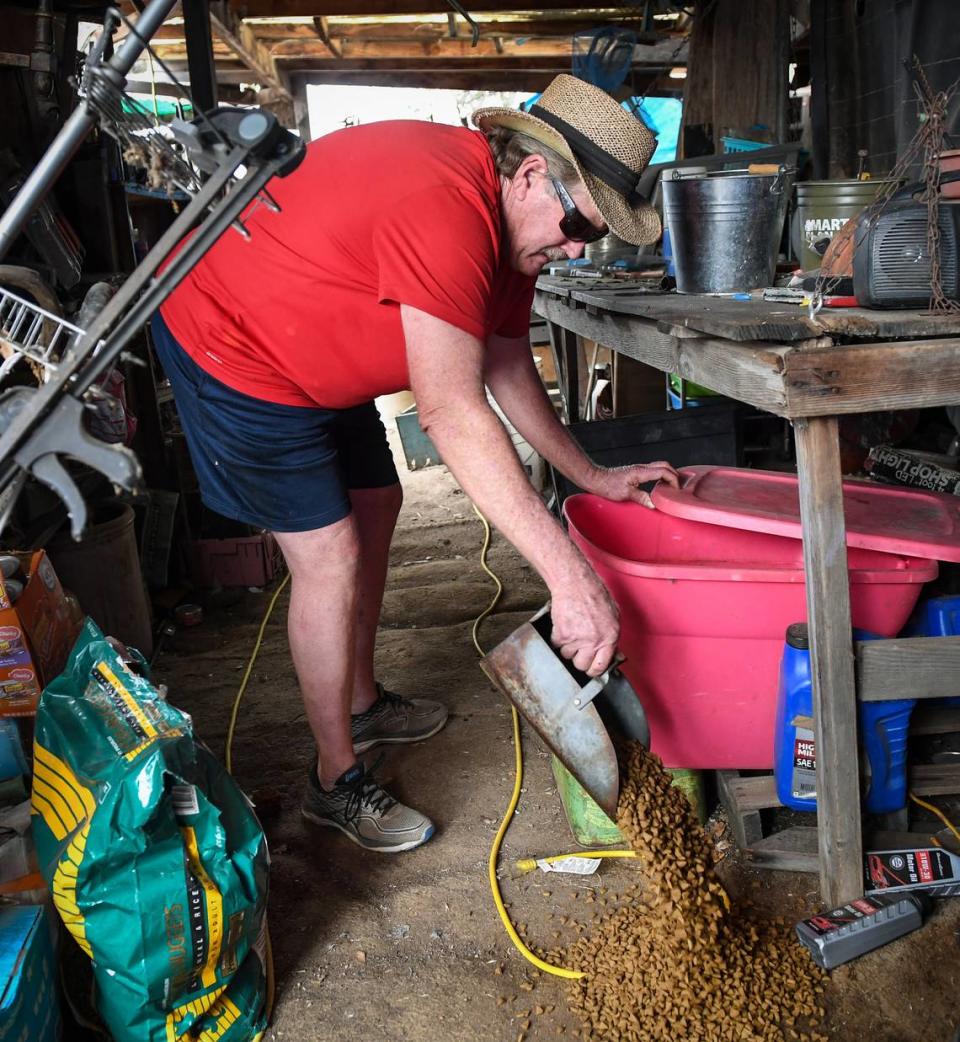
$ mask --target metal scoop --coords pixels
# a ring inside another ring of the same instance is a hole
[[[630,682],[615,666],[598,678],[590,678],[560,656],[549,641],[552,624],[548,605],[482,658],[480,664],[486,675],[508,698],[578,782],[612,820],[616,817],[619,789],[619,769],[611,731],[649,747],[649,726],[641,702]]]

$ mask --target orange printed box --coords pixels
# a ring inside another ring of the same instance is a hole
[[[44,550],[12,553],[20,560],[25,583],[15,604],[0,579],[0,717],[32,715],[36,709],[42,687],[61,672],[78,631],[78,624],[50,561]]]

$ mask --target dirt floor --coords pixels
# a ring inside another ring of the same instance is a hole
[[[387,1042],[433,1042],[437,1039],[517,1042],[529,1019],[528,1042],[571,1034],[578,1027],[565,1006],[563,981],[536,975],[512,946],[497,916],[487,882],[487,854],[514,784],[510,710],[479,670],[470,637],[472,620],[490,601],[493,585],[477,563],[483,533],[469,502],[442,467],[403,475],[406,500],[393,552],[378,655],[379,677],[396,691],[442,699],[451,709],[448,727],[424,744],[388,749],[379,772],[397,795],[430,815],[439,831],[427,846],[402,855],[364,853],[338,834],[305,826],[298,810],[312,748],[285,640],[286,593],[282,595],[270,624],[243,704],[234,745],[235,774],[257,804],[273,853],[270,919],[278,996],[268,1038],[314,1042],[377,1039]],[[960,905],[943,900],[923,930],[834,972],[828,990],[827,1033],[836,1042],[950,1042],[960,1019]],[[574,935],[575,922],[589,920],[603,901],[638,879],[631,862],[608,862],[591,878],[515,872],[515,859],[574,850],[546,756],[536,737],[524,737],[524,794],[500,856],[502,887],[515,921],[526,925],[527,938],[547,949]],[[216,752],[222,749],[231,705],[271,592],[242,592],[232,603],[208,604],[204,624],[173,636],[156,665],[156,679],[169,684],[171,700],[194,715],[196,731]],[[811,875],[760,872],[744,861],[719,827],[714,829],[729,890],[750,893],[758,906],[793,920],[818,910],[817,880]],[[503,540],[495,537],[490,562],[505,584],[504,601],[483,628],[481,641],[488,647],[529,617],[546,599],[541,581]]]

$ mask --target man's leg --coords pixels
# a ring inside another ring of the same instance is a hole
[[[381,488],[351,489],[349,493],[360,549],[360,557],[353,685],[351,712],[357,714],[364,712],[376,701],[378,695],[374,671],[374,655],[376,635],[380,617],[387,571],[390,545],[402,502],[402,490],[399,482]]]
[[[360,542],[352,515],[325,528],[310,531],[274,533],[284,555],[292,580],[288,625],[290,646],[308,720],[319,752],[318,778],[325,789],[331,789],[338,778],[356,762],[350,734],[350,705],[353,688],[360,567]]]
[[[302,807],[303,816],[317,824],[338,828],[359,845],[384,852],[398,852],[420,846],[434,834],[434,826],[427,817],[393,799],[357,760],[352,738],[350,706],[353,688],[361,578],[361,548],[355,519],[352,515],[322,529],[293,533],[275,532],[291,573],[292,585],[288,622],[290,646],[308,719],[319,752],[316,778],[310,778]]]
[[[353,489],[349,492],[360,545],[360,567],[357,614],[351,730],[355,752],[364,752],[378,745],[417,742],[434,734],[444,726],[448,716],[447,707],[431,699],[402,697],[384,690],[375,680],[374,653],[388,564],[390,544],[402,501],[402,490],[398,482],[380,487]]]

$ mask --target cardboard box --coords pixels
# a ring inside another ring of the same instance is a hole
[[[0,1042],[55,1042],[60,1036],[60,1017],[58,993],[56,989],[57,973],[45,909],[41,906],[24,905],[0,908]]]
[[[29,552],[12,552],[21,562],[21,568],[26,580],[23,591],[14,605],[2,580],[0,580],[0,716],[25,716],[34,714],[42,687],[62,671],[79,630],[80,621],[73,612],[46,553],[41,550]]]
[[[872,478],[887,483],[926,489],[937,492],[960,495],[960,471],[948,467],[926,455],[882,445],[871,448],[864,466]]]

